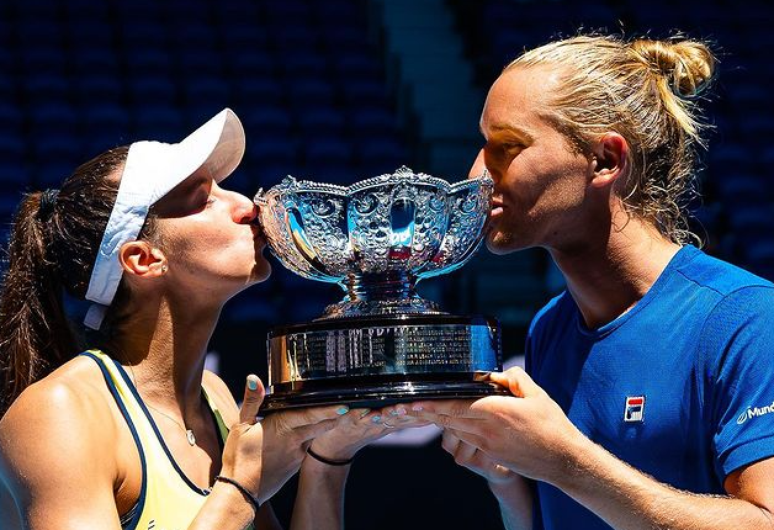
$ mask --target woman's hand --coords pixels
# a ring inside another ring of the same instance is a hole
[[[265,395],[264,385],[256,375],[249,375],[247,381],[243,404],[239,413],[239,422],[232,425],[226,441],[222,458],[222,467],[221,474],[238,482],[247,488],[257,498],[262,483],[264,434],[263,426],[256,419],[260,407]]]
[[[395,405],[375,411],[367,409],[352,409],[338,420],[334,428],[315,438],[312,444],[312,449],[315,453],[332,460],[349,460],[362,448],[396,430],[427,425],[429,422],[415,418],[407,414],[406,405]]]
[[[257,417],[265,396],[265,387],[257,376],[251,374],[247,379],[247,385],[242,406],[239,413],[239,422],[231,426],[223,454],[222,474],[239,482],[249,489],[261,502],[265,502],[280,489],[291,476],[297,472],[306,454],[306,449],[311,440],[335,426],[337,418],[349,410],[345,407],[321,407],[274,413],[258,422]]]
[[[335,427],[339,418],[350,411],[347,406],[326,406],[284,411],[271,413],[261,421],[264,431],[263,458],[263,475],[259,497],[262,502],[270,498],[299,470],[307,449],[312,440]]]

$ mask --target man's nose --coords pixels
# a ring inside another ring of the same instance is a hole
[[[485,158],[483,149],[481,149],[478,154],[471,167],[469,173],[468,178],[474,178],[479,177],[483,174],[486,169]]]

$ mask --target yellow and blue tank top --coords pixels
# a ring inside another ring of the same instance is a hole
[[[157,426],[127,373],[121,365],[99,350],[91,350],[81,354],[93,359],[100,367],[106,383],[129,427],[139,452],[142,469],[141,491],[136,505],[120,518],[123,530],[185,530],[203,505],[210,489],[201,489],[188,478],[176,462],[163,439]],[[203,394],[211,409],[220,435],[221,449],[228,434],[228,430],[216,405],[203,388]]]

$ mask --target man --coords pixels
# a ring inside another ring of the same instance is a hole
[[[697,152],[703,143],[696,99],[713,76],[714,59],[708,47],[697,41],[627,41],[613,37],[579,36],[531,50],[509,65],[490,90],[480,122],[486,143],[472,171],[478,174],[484,165],[496,182],[487,245],[493,253],[507,253],[534,246],[546,247],[567,281],[567,290],[536,314],[526,341],[526,369],[491,375],[491,380],[509,388],[515,397],[492,396],[476,401],[421,402],[413,405],[413,414],[445,427],[443,446],[458,462],[486,477],[499,502],[507,528],[584,529],[759,529],[774,528],[774,378],[774,284],[708,256],[692,246],[682,206],[691,193]]]

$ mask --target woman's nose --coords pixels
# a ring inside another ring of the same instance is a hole
[[[238,193],[234,193],[235,203],[234,202],[233,215],[234,221],[243,224],[248,224],[252,223],[258,214],[257,206],[247,197]]]

